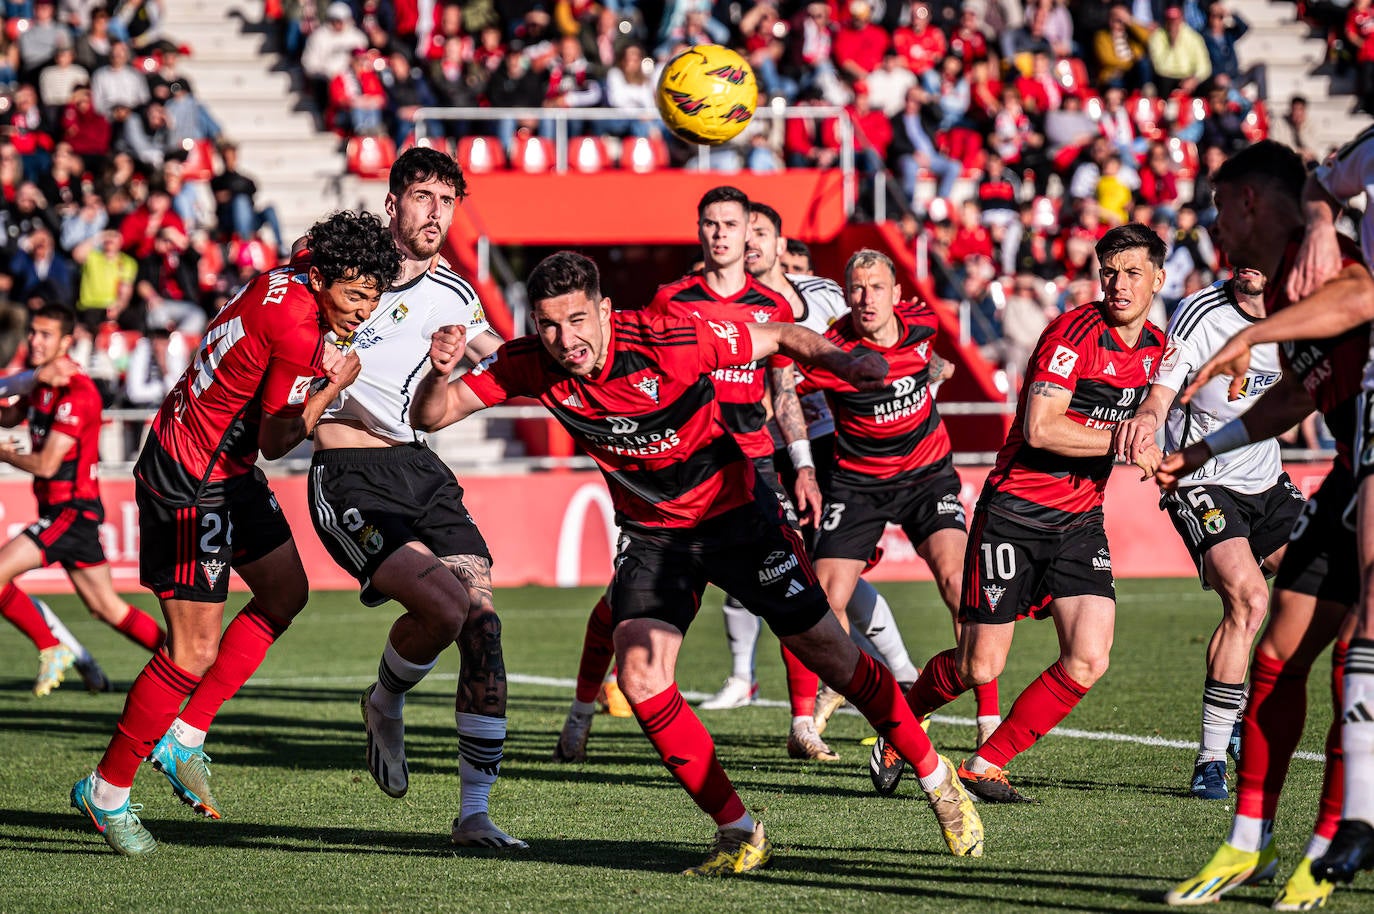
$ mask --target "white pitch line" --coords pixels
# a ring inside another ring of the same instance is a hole
[[[1196,750],[1197,742],[1153,736],[1083,730],[1072,728],[1058,727],[1046,735],[1079,739],[1134,744],[1153,747]],[[269,687],[283,687],[317,685],[367,685],[374,677],[356,675],[352,676],[340,676],[257,678],[250,680],[249,685]],[[506,678],[509,683],[571,689],[575,687],[575,679],[508,673]],[[936,714],[932,716],[933,722],[946,725],[976,727],[975,719]],[[790,708],[789,702],[760,699],[753,702],[753,706],[765,708]],[[1323,762],[1325,758],[1324,754],[1308,752],[1294,752],[1294,758],[1309,761]],[[432,673],[426,677],[426,681],[457,681],[458,675],[449,673]],[[682,692],[684,698],[693,703],[706,699],[711,693]],[[858,713],[847,707],[842,709],[840,713]]]

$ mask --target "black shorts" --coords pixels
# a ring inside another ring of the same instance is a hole
[[[1189,486],[1166,494],[1161,498],[1160,507],[1166,511],[1189,551],[1205,587],[1210,587],[1202,576],[1204,555],[1216,544],[1235,538],[1246,538],[1258,564],[1287,543],[1306,500],[1284,472],[1274,486],[1262,493],[1250,496],[1222,486],[1212,485]]]
[[[489,548],[463,504],[463,490],[446,464],[423,443],[379,448],[344,448],[316,451],[312,460],[308,498],[315,530],[333,559],[360,582],[362,603],[373,607],[390,599],[371,585],[372,576],[385,560],[408,543],[420,542],[438,557],[474,555],[490,560]]]
[[[163,498],[137,475],[135,495],[140,517],[140,581],[160,598],[222,604],[227,598],[230,568],[240,567],[261,559],[292,539],[291,529],[261,470],[255,467],[248,474],[204,487],[200,499],[189,505]]]
[[[1357,420],[1353,450],[1354,472],[1356,488],[1374,472],[1374,391],[1362,390],[1357,398]]]
[[[1351,472],[1337,464],[1331,470],[1316,493],[1308,500],[1292,529],[1288,547],[1275,577],[1275,587],[1350,606],[1357,602],[1359,591],[1359,565],[1355,526],[1346,509],[1354,497],[1355,483]]]
[[[807,631],[831,611],[806,554],[798,530],[787,522],[782,507],[772,492],[756,487],[754,502],[732,510],[689,529],[651,529],[623,526],[610,590],[614,624],[629,619],[652,619],[664,622],[685,633],[694,618],[707,583],[714,583],[768,623],[775,634],[784,636]]]
[[[1037,529],[981,508],[975,512],[967,546],[959,619],[984,624],[1011,623],[1043,608],[1047,600],[1079,596],[1099,596],[1115,600],[1115,589],[1108,544],[1100,513],[1094,520],[1060,530]]]
[[[60,563],[67,570],[98,566],[107,562],[98,532],[103,518],[103,508],[99,503],[81,502],[68,502],[62,504],[40,506],[39,519],[22,531],[38,546],[42,554],[44,566]]]
[[[948,529],[962,531],[966,529],[965,511],[959,499],[962,482],[948,458],[932,472],[918,480],[896,481],[888,488],[846,486],[843,473],[837,477],[828,491],[814,553],[815,558],[853,559],[866,561],[872,557],[888,522],[899,525],[913,546],[918,546],[938,531]]]

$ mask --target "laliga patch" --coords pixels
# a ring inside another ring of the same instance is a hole
[[[305,403],[310,393],[311,387],[314,380],[314,376],[297,376],[291,387],[287,400],[287,405],[300,405]]]
[[[1203,526],[1206,532],[1213,535],[1221,533],[1226,528],[1226,520],[1222,511],[1220,508],[1212,508],[1203,515],[1202,520]]]
[[[1078,353],[1066,346],[1058,345],[1049,362],[1048,370],[1066,379],[1072,374],[1078,358]]]

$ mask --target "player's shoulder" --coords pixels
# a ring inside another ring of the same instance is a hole
[[[452,292],[467,302],[475,301],[477,297],[476,291],[469,282],[455,271],[441,262],[432,270],[422,274],[429,283]]]
[[[1142,328],[1140,340],[1137,345],[1136,349],[1155,348],[1163,349],[1166,345],[1166,336],[1164,331],[1157,325],[1151,321],[1147,320]]]
[[[792,311],[791,304],[783,293],[766,285],[750,275],[746,274],[746,286],[744,295],[742,299],[746,304],[755,305],[770,305],[775,309],[786,312],[790,318]]]
[[[699,301],[711,298],[700,273],[689,273],[679,278],[660,285],[657,289],[653,298],[653,302],[672,301]]]
[[[1201,328],[1212,322],[1232,309],[1233,301],[1227,280],[1220,280],[1183,299],[1169,321],[1168,333],[1171,338],[1187,340]]]
[[[652,345],[657,337],[664,342],[679,341],[685,338],[695,339],[699,322],[695,319],[675,314],[648,310],[612,311],[611,320],[613,331],[617,338],[638,344]]]
[[[1096,303],[1088,303],[1058,315],[1049,322],[1042,334],[1042,340],[1056,340],[1063,344],[1078,347],[1095,339],[1106,326],[1101,310]]]

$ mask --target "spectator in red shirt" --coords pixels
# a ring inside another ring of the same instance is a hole
[[[843,103],[846,94],[840,84],[832,58],[833,41],[837,30],[831,19],[831,7],[823,0],[812,0],[793,20],[789,41],[789,58],[794,69],[800,73],[799,88],[803,92],[815,86],[831,104]]]
[[[82,158],[86,169],[97,172],[104,169],[111,146],[112,133],[110,122],[94,108],[91,91],[88,85],[81,85],[74,88],[71,101],[65,108],[62,118],[62,136]]]
[[[927,91],[934,92],[938,90],[938,74],[935,67],[947,52],[947,43],[943,32],[932,25],[929,7],[924,3],[913,3],[911,10],[911,26],[898,29],[894,35],[894,44],[909,68],[921,79]]]
[[[355,49],[349,67],[330,81],[329,98],[333,124],[353,135],[377,134],[383,131],[382,115],[387,105],[387,96],[376,67],[377,51],[369,49]]]
[[[985,135],[992,132],[995,119],[1002,108],[1003,84],[989,60],[975,60],[968,64],[969,102],[968,116],[971,122]]]
[[[976,200],[967,200],[960,207],[958,225],[949,249],[949,260],[953,266],[961,266],[971,257],[985,257],[990,261],[993,255],[993,243],[991,235],[982,218],[982,209]]]
[[[829,168],[835,166],[839,158],[838,147],[827,146],[822,140],[821,120],[814,118],[790,118],[786,120],[784,150],[786,165],[790,168]],[[803,109],[827,104],[818,88],[804,89],[799,95],[794,108]]]
[[[1171,216],[1178,203],[1179,194],[1176,174],[1166,146],[1161,142],[1154,142],[1149,147],[1144,166],[1139,172],[1140,186],[1137,195],[1139,201],[1159,210],[1166,210]]]
[[[1038,50],[1033,53],[1031,75],[1017,78],[1016,86],[1020,92],[1023,105],[1032,116],[1042,116],[1048,112],[1060,107],[1063,95],[1060,85],[1053,75],[1050,57],[1046,52]]]
[[[438,27],[432,31],[424,45],[419,49],[420,55],[425,61],[436,61],[442,57],[447,39],[458,38],[466,53],[465,60],[471,60],[475,50],[475,41],[464,28],[462,7],[456,3],[448,3],[443,6],[438,18]]]
[[[962,10],[959,27],[950,38],[948,52],[962,59],[967,68],[977,61],[986,61],[989,57],[988,41],[977,8],[967,7]]]
[[[852,0],[849,4],[849,18],[833,40],[832,57],[838,70],[850,81],[861,80],[879,66],[889,43],[889,35],[884,29],[872,23],[872,9],[868,0]]]
[[[171,208],[171,198],[164,187],[154,186],[149,190],[147,200],[128,214],[120,225],[121,249],[138,261],[152,255],[159,231],[164,227],[174,228],[182,237],[187,234],[183,222]]]
[[[1371,0],[1354,0],[1346,19],[1345,37],[1356,50],[1357,84],[1357,105],[1354,112],[1374,112],[1374,9],[1371,5]]]
[[[893,139],[893,128],[886,115],[872,105],[866,83],[861,80],[854,85],[855,96],[852,103],[846,107],[854,132],[852,143],[857,166],[864,174],[872,174],[882,167]],[[838,120],[829,120],[823,129],[826,145],[839,149]]]

